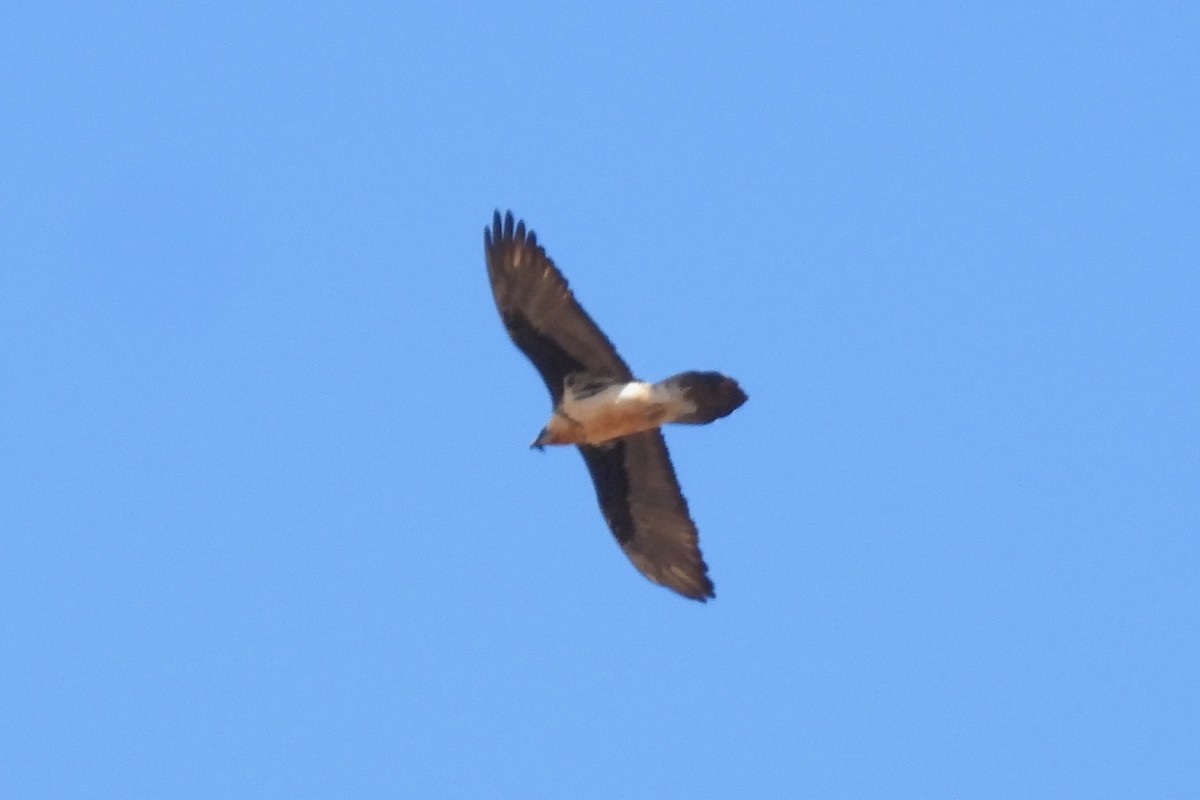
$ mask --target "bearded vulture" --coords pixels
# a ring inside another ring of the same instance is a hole
[[[516,346],[529,358],[546,384],[554,406],[550,419],[530,446],[576,444],[591,475],[604,518],[629,560],[650,580],[700,602],[716,596],[698,545],[697,532],[674,472],[660,426],[666,423],[706,424],[730,414],[748,399],[735,380],[716,372],[684,372],[655,383],[639,382],[604,334],[575,300],[568,284],[524,222],[495,211],[492,225],[484,230],[486,264],[494,297],[503,323]]]

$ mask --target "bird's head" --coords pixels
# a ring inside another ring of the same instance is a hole
[[[544,427],[530,445],[531,449],[543,450],[546,445],[555,443],[555,437],[548,427]]]
[[[565,445],[579,442],[577,435],[578,424],[556,410],[530,446],[540,450],[548,445]]]

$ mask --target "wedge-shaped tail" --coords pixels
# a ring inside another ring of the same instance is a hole
[[[671,395],[681,398],[694,406],[694,410],[671,418],[672,422],[687,424],[706,424],[730,414],[747,401],[747,396],[735,380],[718,372],[706,371],[691,371],[681,373],[661,381],[659,385],[668,390]]]

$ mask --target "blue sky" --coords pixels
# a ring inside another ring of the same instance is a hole
[[[25,798],[462,797],[1184,798],[1200,796],[1200,313],[1199,13],[1189,4],[428,4],[21,4],[0,11],[0,370],[0,795]],[[651,379],[694,367],[736,375],[752,399],[728,420],[667,435],[718,591],[715,603],[694,605],[642,580],[611,541],[578,454],[526,449],[549,411],[544,388],[500,327],[484,274],[481,231],[497,206],[526,218],[635,370]]]

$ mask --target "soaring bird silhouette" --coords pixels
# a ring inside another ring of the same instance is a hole
[[[698,543],[698,535],[676,477],[660,427],[665,423],[707,424],[736,410],[748,399],[735,380],[716,372],[684,372],[655,383],[639,382],[601,330],[575,300],[565,280],[526,225],[498,212],[483,233],[487,268],[496,304],[509,335],[535,366],[550,393],[554,409],[550,418],[531,446],[576,444],[589,470],[605,520],[628,558],[648,579],[700,602],[715,596]]]

